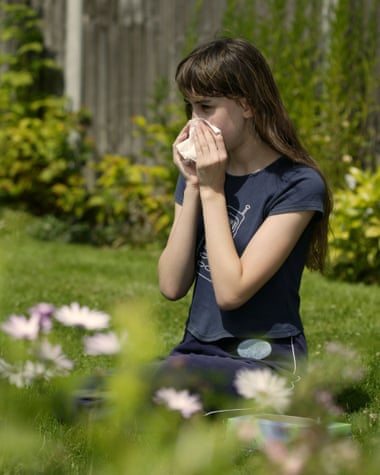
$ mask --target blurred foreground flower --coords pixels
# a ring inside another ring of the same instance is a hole
[[[311,447],[305,443],[300,442],[295,448],[291,449],[284,443],[277,440],[269,440],[264,446],[264,451],[269,461],[273,463],[276,473],[283,475],[302,475],[304,472],[306,463],[307,463],[311,455]]]
[[[10,382],[14,384],[19,387],[27,386],[36,379],[50,379],[50,372],[46,371],[46,367],[40,362],[35,362],[27,360],[24,365],[19,368],[15,367],[9,378]]]
[[[70,305],[63,306],[56,311],[55,318],[61,323],[66,326],[78,326],[88,330],[99,330],[107,328],[109,323],[110,317],[108,314],[100,311],[90,309],[86,306],[81,307],[76,301]]]
[[[10,383],[15,386],[21,388],[30,385],[33,380],[38,379],[50,379],[50,375],[43,363],[37,362],[33,362],[29,360],[22,364],[13,365],[9,364],[1,358],[0,361],[0,376],[7,378]]]
[[[47,333],[51,330],[52,326],[52,319],[55,308],[51,303],[41,302],[34,306],[29,309],[30,316],[37,316],[39,320],[40,327],[43,332]]]
[[[20,315],[12,315],[0,326],[4,332],[15,339],[22,339],[29,343],[25,347],[27,353],[32,358],[25,361],[20,361],[13,363],[0,358],[0,378],[7,379],[9,383],[20,388],[27,386],[38,380],[43,380],[47,381],[56,376],[66,376],[74,367],[74,362],[64,353],[61,344],[52,344],[48,339],[48,333],[53,333],[54,321],[66,326],[72,326],[90,331],[103,329],[108,327],[110,316],[103,312],[89,309],[85,306],[81,307],[77,302],[57,309],[49,303],[42,302],[29,309],[30,318]],[[109,332],[104,334],[98,333],[84,338],[85,351],[86,355],[112,355],[120,351],[120,343],[115,333]]]
[[[22,315],[11,315],[8,320],[2,324],[2,330],[11,336],[16,339],[20,339],[35,340],[38,335],[40,327],[40,321],[37,315],[33,314],[29,319]]]
[[[239,394],[246,399],[254,399],[255,405],[258,409],[266,409],[270,408],[280,412],[284,411],[288,406],[290,402],[291,390],[287,385],[287,379],[277,375],[268,369],[257,370],[243,369],[237,372],[235,380],[235,386]]]
[[[162,404],[166,405],[168,409],[173,410],[179,411],[184,418],[189,418],[194,414],[202,410],[203,408],[198,395],[193,395],[187,390],[182,390],[178,391],[173,388],[160,388],[156,393],[154,397],[154,401],[158,404]]]
[[[108,333],[100,333],[90,336],[84,337],[84,341],[85,351],[88,355],[110,355],[118,353],[121,349],[121,345],[117,336],[113,331]]]
[[[75,364],[71,360],[67,358],[65,354],[62,351],[61,345],[52,345],[49,341],[45,340],[41,344],[38,354],[39,358],[42,360],[53,363],[59,368],[63,370],[71,370]]]

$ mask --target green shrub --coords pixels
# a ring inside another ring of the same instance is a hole
[[[80,198],[80,188],[73,183],[56,185],[52,192],[60,194],[60,204],[69,215],[78,217],[84,223],[88,224],[90,230],[89,243],[117,246],[127,243],[143,243],[165,240],[168,235],[173,212],[173,194],[177,177],[177,170],[172,164],[172,144],[186,121],[184,112],[180,106],[168,100],[169,85],[167,80],[159,79],[150,99],[150,117],[136,116],[132,118],[137,136],[141,139],[142,147],[137,162],[129,157],[109,154],[90,164],[96,182],[89,192],[85,204]]]
[[[132,119],[136,128],[136,135],[142,140],[142,148],[139,159],[141,161],[169,166],[173,183],[175,182],[177,175],[176,169],[172,165],[172,145],[180,131],[188,120],[185,113],[185,105],[177,90],[177,100],[173,100],[170,93],[170,82],[165,78],[159,78],[156,83],[148,104],[149,109],[147,117],[137,116]]]
[[[380,168],[374,173],[351,167],[347,176],[348,189],[336,191],[335,204],[332,219],[331,255],[332,263],[331,273],[334,277],[353,282],[360,281],[368,283],[380,283]]]
[[[78,147],[76,140],[72,140],[79,133],[81,125],[77,116],[69,114],[61,115],[62,110],[54,107],[44,114],[44,118],[30,117],[25,117],[7,127],[0,128],[0,196],[3,201],[17,202],[36,214],[55,213],[59,215],[64,211],[57,200],[58,196],[50,191],[60,183],[70,181],[78,183],[83,190],[84,186],[84,179],[81,172],[85,159],[85,152],[82,146]]]
[[[262,50],[271,66],[284,102],[304,144],[322,167],[333,186],[341,186],[348,167],[344,157],[349,155],[356,167],[374,166],[377,129],[375,120],[379,110],[375,92],[379,85],[379,75],[375,73],[378,54],[379,31],[377,21],[380,4],[379,0],[364,3],[348,0],[325,2],[322,9],[320,0],[296,0],[289,9],[289,2],[282,0],[269,0],[265,2],[257,2],[250,0],[228,0],[224,14],[222,31],[223,35],[244,37],[252,41]]]
[[[2,4],[1,41],[12,46],[11,53],[0,55],[0,64],[2,71],[0,78],[0,199],[4,202],[16,203],[39,215],[48,213],[62,215],[63,211],[57,201],[57,196],[50,191],[58,183],[74,181],[84,189],[84,180],[82,176],[82,168],[87,159],[90,145],[85,139],[85,126],[89,117],[84,113],[73,114],[68,111],[66,99],[56,94],[60,88],[61,74],[56,64],[49,56],[44,47],[40,23],[36,12],[26,5],[10,5]]]
[[[87,213],[93,215],[95,230],[99,233],[101,229],[108,229],[109,237],[97,238],[110,244],[109,239],[114,243],[133,242],[145,242],[154,240],[168,228],[172,205],[172,194],[168,193],[170,173],[167,167],[159,165],[155,166],[151,165],[135,164],[128,158],[116,155],[106,155],[99,163],[96,168],[98,178],[87,204]]]
[[[167,166],[174,127],[167,123],[173,118],[162,99],[163,90],[168,89],[164,81],[157,88],[152,107],[155,123],[150,124],[143,118],[135,118],[138,131],[145,141],[143,153],[148,164],[134,164],[130,159],[117,156],[105,156],[94,162],[92,145],[85,133],[89,118],[86,112],[72,113],[67,110],[67,100],[59,95],[60,71],[45,50],[39,19],[34,9],[26,5],[9,5],[3,4],[1,40],[12,44],[12,53],[1,55],[0,61],[3,71],[0,77],[0,201],[5,205],[13,204],[41,217],[29,227],[29,231],[38,238],[114,245],[129,242],[144,242],[157,239],[160,234],[165,236],[171,213],[171,198],[173,186],[173,167]],[[89,171],[93,174],[95,183],[92,187],[85,175]]]
[[[28,227],[29,233],[35,237],[46,240],[55,240],[67,242],[87,242],[96,245],[110,245],[116,247],[129,243],[138,244],[151,242],[167,236],[172,210],[172,196],[170,174],[168,167],[138,164],[134,164],[130,158],[114,155],[106,155],[97,163],[93,162],[92,166],[95,177],[95,185],[88,191],[76,176],[70,176],[66,182],[57,183],[50,189],[60,213],[60,219],[48,213]]]
[[[58,66],[44,46],[40,20],[35,10],[26,4],[8,4],[0,2],[0,38],[9,52],[0,55],[1,74],[0,79],[0,125],[5,125],[14,123],[22,117],[43,117],[46,108],[50,109],[52,98],[62,90],[62,75]]]

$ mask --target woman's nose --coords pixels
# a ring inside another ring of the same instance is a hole
[[[198,112],[193,110],[192,113],[192,117],[190,118],[195,119],[206,119],[206,117],[204,113],[198,111]]]

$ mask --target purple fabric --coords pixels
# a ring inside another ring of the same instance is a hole
[[[241,340],[234,338],[225,339],[210,343],[201,342],[188,332],[186,332],[182,342],[174,348],[167,358],[160,364],[157,374],[156,384],[174,387],[200,393],[215,401],[216,398],[238,397],[234,384],[236,372],[242,368],[255,369],[268,368],[284,376],[288,376],[291,382],[297,378],[307,358],[307,346],[305,338],[302,333],[294,337],[290,337],[273,340],[266,340],[272,345],[272,353],[262,360],[243,358],[239,357],[236,352],[237,347]]]

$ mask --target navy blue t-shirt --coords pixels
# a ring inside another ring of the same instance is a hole
[[[317,212],[315,216],[280,269],[258,292],[239,308],[227,311],[220,310],[216,302],[208,264],[203,221],[200,215],[197,235],[196,274],[192,300],[187,321],[187,330],[200,341],[214,341],[228,337],[248,338],[254,336],[277,338],[293,336],[303,331],[299,310],[300,303],[299,289],[314,221],[320,218],[323,208],[325,189],[324,183],[318,172],[311,168],[291,161],[285,157],[281,157],[267,167],[255,173],[243,176],[234,176],[226,174],[225,193],[228,212],[233,238],[238,254],[241,255],[254,234],[268,216],[277,214],[308,210],[313,210]],[[176,202],[182,205],[185,185],[185,181],[181,175],[178,180],[175,195]]]

